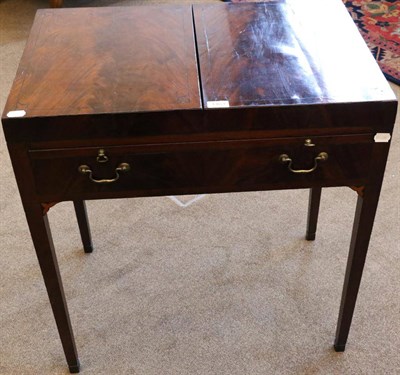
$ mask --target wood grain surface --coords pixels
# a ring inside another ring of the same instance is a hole
[[[339,0],[327,0],[324,4],[341,27],[333,27],[334,21],[328,20],[324,25],[305,11],[316,6],[315,0],[299,4],[293,0],[282,1],[278,0],[263,4],[207,4],[194,6],[196,39],[190,6],[146,6],[42,10],[38,12],[2,120],[7,143],[29,142],[31,148],[62,147],[128,143],[201,141],[269,137],[354,134],[381,132],[391,132],[397,108],[395,97]],[[208,101],[228,100],[229,107],[203,111],[200,88],[207,108]],[[23,109],[26,113],[23,117],[9,118],[7,113]],[[357,73],[349,67],[349,61],[357,65]],[[199,68],[196,61],[196,43],[199,54]]]
[[[26,112],[25,118],[31,117],[105,113],[135,112],[201,108],[191,6],[187,5],[162,6],[145,6],[39,10],[22,58],[13,88],[4,112],[22,110]]]
[[[133,146],[110,146],[103,149],[109,160],[101,164],[97,160],[99,148],[94,147],[88,148],[29,151],[35,182],[35,191],[41,201],[56,201],[135,196],[147,196],[278,189],[283,188],[303,188],[316,186],[361,185],[367,181],[372,145],[372,136],[313,137],[314,147],[305,147],[303,138],[262,139],[249,141],[176,143]],[[310,169],[314,164],[314,158],[321,152],[326,152],[330,155],[327,161],[319,163],[314,173],[298,174],[289,171],[287,165],[279,162],[280,154],[286,154],[293,159],[293,169]],[[130,163],[130,171],[121,174],[117,181],[107,184],[98,184],[91,181],[87,175],[83,175],[78,172],[79,165],[87,165],[93,172],[93,177],[97,179],[113,179],[116,175],[115,169],[121,163]]]
[[[315,104],[347,102],[394,100],[394,95],[383,76],[342,3],[338,0],[326,0],[323,4],[323,12],[328,17],[320,17],[321,5],[320,0],[279,0],[266,3],[218,4],[194,5],[194,15],[203,95],[205,107],[212,108],[206,103],[217,101],[228,101],[230,107],[292,104]]]

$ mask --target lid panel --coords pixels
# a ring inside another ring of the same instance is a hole
[[[285,104],[313,104],[342,102],[394,100],[394,95],[342,3],[338,0],[325,0],[322,6],[320,0],[280,0],[263,3],[217,4],[194,5],[195,24],[204,103],[206,108],[276,105]],[[329,17],[316,17],[316,11],[322,7]]]
[[[154,111],[201,108],[191,6],[144,6],[42,10],[38,12],[28,41],[6,109],[5,116],[10,111],[22,110],[26,112],[25,116],[45,116]]]

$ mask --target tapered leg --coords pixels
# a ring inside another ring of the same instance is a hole
[[[364,266],[373,226],[383,179],[389,146],[387,143],[375,143],[374,145],[371,159],[369,183],[363,191],[363,196],[358,196],[357,204],[349,253],[345,276],[334,347],[336,351],[340,352],[344,351],[348,336],[355,306]]]
[[[309,199],[308,216],[307,223],[306,240],[315,240],[317,225],[319,209],[320,204],[321,192],[322,189],[320,187],[310,188]]]
[[[358,197],[355,217],[348,261],[346,270],[345,279],[340,310],[335,342],[334,347],[336,351],[344,351],[347,340],[352,319],[366,257],[378,201],[378,197],[374,194],[369,195],[365,194],[364,197]]]
[[[79,361],[68,311],[61,279],[47,216],[43,214],[42,206],[37,203],[25,203],[24,207],[28,224],[45,284],[57,326],[68,365],[71,373],[75,373],[79,372]]]
[[[74,206],[78,223],[79,228],[82,241],[85,253],[90,253],[93,251],[93,247],[88,219],[87,215],[86,206],[84,201],[74,201]]]

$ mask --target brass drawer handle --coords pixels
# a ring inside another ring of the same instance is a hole
[[[288,169],[293,173],[303,174],[310,173],[314,171],[315,171],[318,166],[318,161],[325,162],[328,158],[328,154],[325,152],[320,152],[314,159],[314,165],[311,169],[299,170],[293,169],[292,166],[293,161],[292,160],[287,154],[283,154],[279,156],[279,161],[283,164],[289,163],[288,164]]]
[[[118,180],[120,176],[120,172],[126,173],[126,172],[130,171],[130,165],[127,163],[122,163],[118,165],[118,166],[115,170],[115,177],[111,179],[97,179],[93,177],[93,173],[89,166],[87,165],[80,165],[78,169],[79,173],[88,175],[90,180],[91,181],[95,183],[101,184],[105,184],[112,183]]]

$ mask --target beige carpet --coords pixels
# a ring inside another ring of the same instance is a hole
[[[82,374],[186,375],[353,374],[399,374],[400,364],[400,222],[399,218],[400,194],[400,136],[397,124],[366,267],[346,352],[340,355],[332,350],[356,197],[356,193],[347,188],[324,189],[317,238],[313,243],[304,240],[308,191],[304,190],[237,194],[209,195],[183,209],[167,197],[143,199],[91,201],[88,205],[95,248],[94,254],[84,255],[71,202],[57,204],[49,214],[82,367]],[[4,140],[1,133],[0,253],[0,375],[67,374],[66,363],[24,217]],[[1,61],[0,106],[2,110],[36,9],[48,6],[45,0],[1,0],[0,5]],[[82,1],[66,0],[66,6],[131,5],[136,1]],[[400,89],[392,85],[398,96]]]

